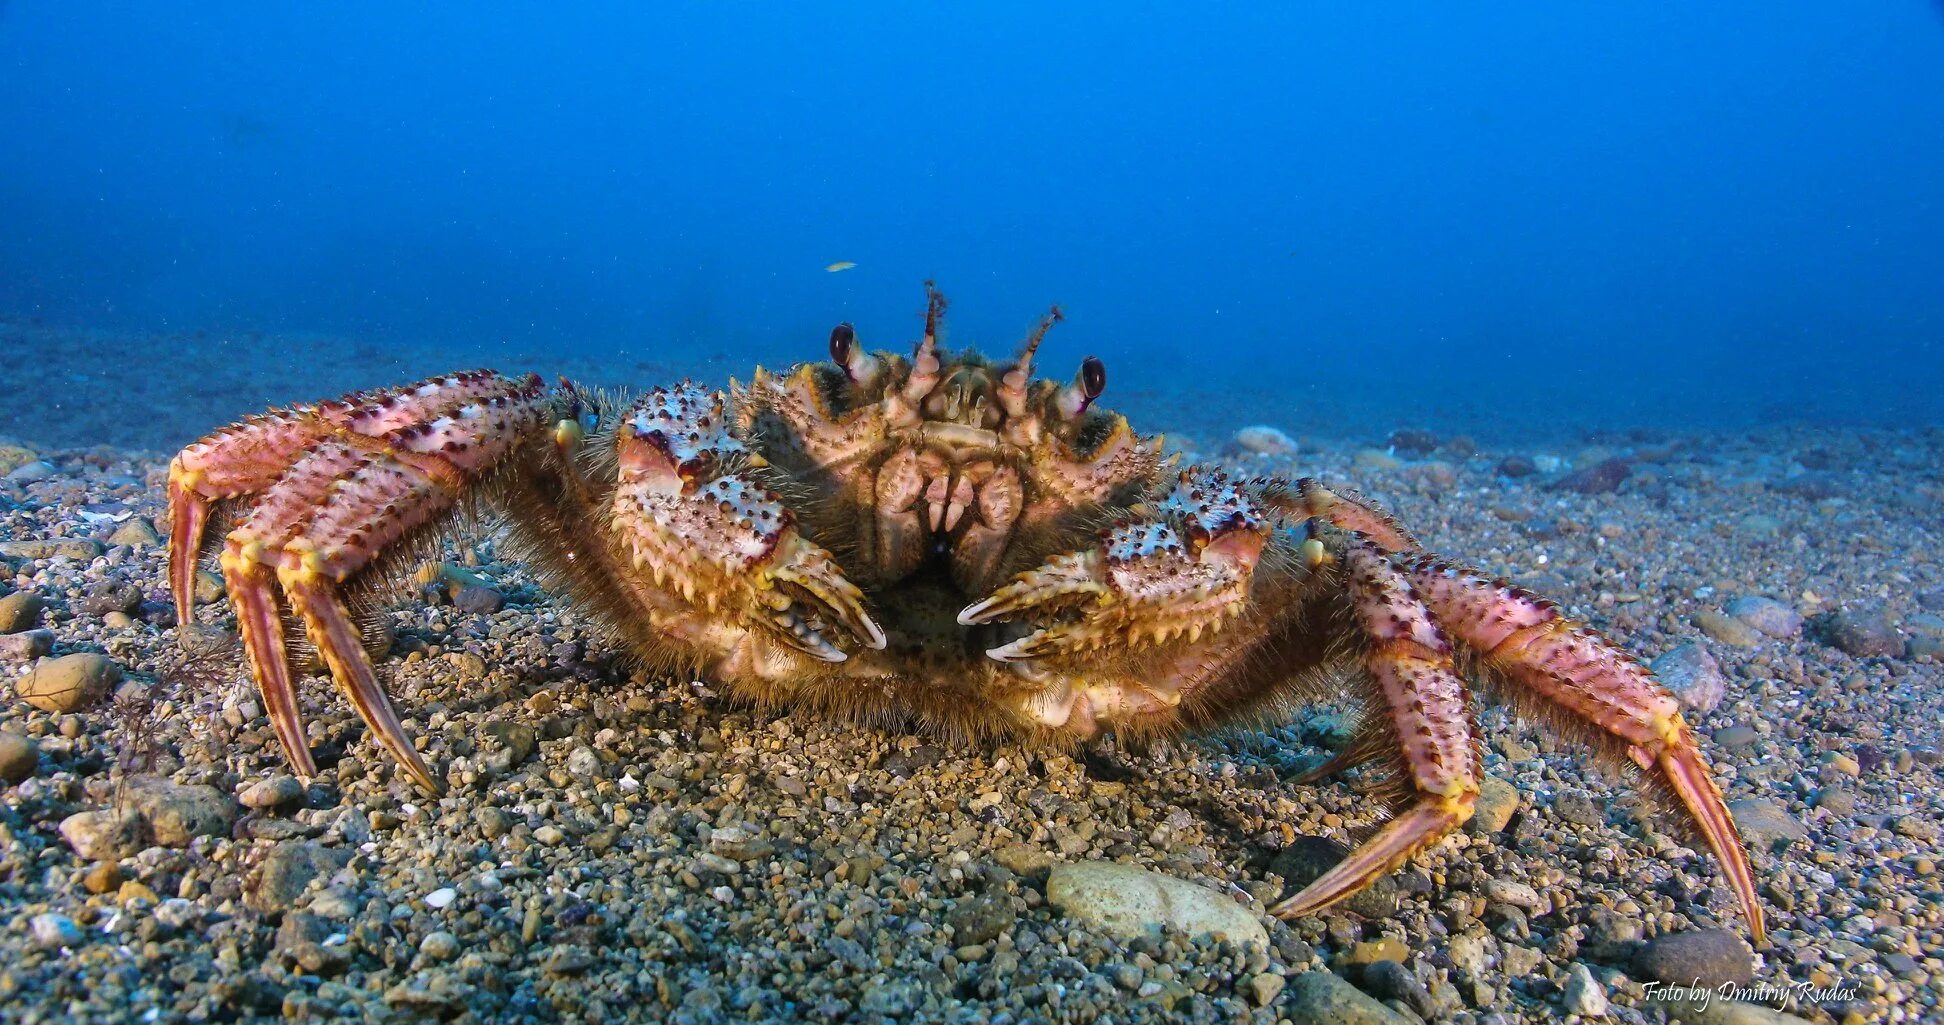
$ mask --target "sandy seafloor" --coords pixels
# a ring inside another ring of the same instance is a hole
[[[1076,759],[1011,748],[957,749],[933,739],[749,711],[696,682],[638,676],[486,541],[449,554],[504,599],[445,591],[399,604],[387,674],[410,729],[455,786],[429,801],[394,771],[326,680],[306,684],[303,709],[323,768],[306,786],[290,779],[236,654],[227,602],[206,603],[186,644],[165,599],[162,478],[169,452],[93,447],[97,438],[181,439],[242,411],[248,368],[191,365],[134,344],[168,369],[89,379],[73,351],[44,354],[66,380],[31,382],[32,354],[0,361],[12,443],[0,468],[0,594],[32,593],[46,605],[37,622],[0,623],[0,769],[23,777],[0,785],[0,1020],[48,1022],[290,1019],[532,1021],[1548,1021],[1601,1007],[1612,1021],[1788,1021],[1750,1003],[1673,1004],[1649,998],[1656,971],[1824,990],[1788,1012],[1807,1021],[1919,1021],[1944,1016],[1944,907],[1940,907],[1940,642],[1944,642],[1944,430],[1861,431],[1785,425],[1703,433],[1529,434],[1475,450],[1448,436],[1425,452],[1387,452],[1385,433],[1300,438],[1296,455],[1228,454],[1238,467],[1352,482],[1392,506],[1429,546],[1543,590],[1649,659],[1695,644],[1718,663],[1726,696],[1691,717],[1745,826],[1773,936],[1757,957],[1715,863],[1541,728],[1487,712],[1487,769],[1522,795],[1343,908],[1290,924],[1263,915],[1325,838],[1354,842],[1374,820],[1353,779],[1311,786],[1291,780],[1344,736],[1344,710],[1326,708],[1276,731],[1130,748],[1105,741]],[[1129,863],[1209,887],[1266,927],[1266,950],[1165,933],[1122,940],[1048,902],[1049,868],[1091,860]],[[13,699],[43,645],[54,655],[103,653],[122,682],[65,713]],[[1244,423],[1205,407],[1139,425],[1213,458]],[[1550,489],[1565,474],[1616,456],[1632,469],[1614,491]],[[291,399],[395,379],[339,366]]]

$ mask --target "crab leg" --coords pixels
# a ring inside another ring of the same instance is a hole
[[[1740,901],[1757,945],[1765,941],[1765,927],[1744,845],[1686,721],[1680,716],[1678,700],[1655,680],[1647,667],[1588,627],[1562,614],[1554,604],[1506,582],[1496,581],[1431,555],[1398,556],[1397,565],[1422,595],[1439,622],[1480,655],[1485,665],[1514,689],[1513,700],[1546,705],[1595,728],[1624,745],[1630,757],[1658,777],[1676,795],[1715,854]]]
[[[1479,758],[1467,689],[1453,662],[1452,648],[1411,586],[1374,546],[1359,542],[1343,556],[1355,620],[1368,645],[1362,660],[1401,758],[1399,777],[1411,800],[1409,807],[1343,860],[1299,892],[1269,910],[1284,919],[1305,916],[1351,896],[1471,818],[1478,793]]]

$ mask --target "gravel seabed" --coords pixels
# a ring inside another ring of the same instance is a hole
[[[1188,739],[1134,750],[1105,741],[1075,759],[1013,748],[954,749],[937,740],[742,709],[701,682],[641,677],[484,541],[449,554],[506,601],[434,587],[398,605],[387,672],[408,726],[453,789],[429,801],[396,772],[325,679],[306,684],[303,707],[322,771],[306,784],[290,779],[235,652],[227,602],[206,603],[185,639],[165,601],[161,453],[28,447],[0,457],[0,594],[32,592],[46,609],[0,638],[0,767],[26,776],[0,785],[0,1017],[13,1022],[295,1019],[529,1021],[1553,1021],[1574,1010],[1622,1021],[1665,1020],[1644,979],[1678,934],[1745,927],[1713,862],[1544,730],[1488,711],[1487,769],[1523,795],[1509,821],[1448,839],[1349,908],[1288,924],[1262,914],[1288,887],[1280,873],[1321,837],[1352,843],[1375,821],[1352,780],[1309,786],[1292,781],[1345,733],[1345,710],[1328,708],[1270,733]],[[1944,431],[1860,432],[1779,426],[1738,434],[1615,437],[1471,452],[1459,438],[1417,455],[1300,437],[1297,455],[1228,457],[1249,472],[1302,472],[1356,485],[1391,506],[1433,548],[1539,588],[1648,658],[1694,643],[1720,663],[1726,697],[1695,721],[1727,796],[1763,823],[1755,863],[1773,937],[1751,967],[1757,983],[1847,990],[1789,1010],[1807,1021],[1936,1021],[1944,975],[1939,849],[1944,577]],[[1164,933],[1120,940],[1048,903],[1049,866],[1094,860],[1131,863],[1211,887],[1268,927],[1267,950]],[[52,656],[101,652],[121,675],[65,713],[13,700],[47,642]],[[1548,489],[1551,482],[1619,455],[1632,470],[1610,493]],[[1767,596],[1810,621],[1800,634],[1774,608],[1719,615],[1748,596]],[[1750,1006],[1716,1004],[1688,1020],[1772,1022]],[[1327,1012],[1335,979],[1382,1002]]]

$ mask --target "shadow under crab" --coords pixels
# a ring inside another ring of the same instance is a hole
[[[848,323],[832,330],[829,359],[716,392],[687,382],[624,401],[480,370],[250,417],[185,448],[170,465],[171,573],[181,622],[190,622],[195,565],[216,547],[251,668],[288,759],[300,773],[314,772],[294,692],[293,646],[312,645],[375,735],[428,791],[443,787],[406,735],[365,650],[373,604],[453,523],[481,517],[504,528],[550,590],[587,611],[628,652],[652,667],[700,672],[744,701],[956,736],[1071,746],[1103,730],[1144,737],[1278,720],[1306,702],[1348,691],[1367,707],[1361,732],[1314,776],[1376,762],[1391,819],[1346,858],[1272,911],[1300,917],[1348,898],[1471,818],[1482,775],[1473,685],[1567,730],[1613,764],[1636,766],[1716,853],[1760,943],[1763,923],[1743,845],[1677,702],[1636,659],[1537,595],[1430,554],[1387,514],[1350,491],[1307,479],[1243,478],[1211,465],[1176,466],[1122,417],[1098,407],[1107,371],[1091,356],[1066,383],[1033,377],[1038,344],[1060,316],[1056,307],[1009,360],[948,352],[939,342],[945,299],[929,286],[923,336],[909,357],[866,349]],[[207,524],[226,511],[236,524],[219,537]]]

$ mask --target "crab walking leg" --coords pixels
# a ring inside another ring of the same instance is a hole
[[[1479,759],[1468,691],[1454,665],[1451,646],[1411,586],[1374,546],[1360,542],[1343,557],[1356,623],[1369,643],[1363,661],[1402,756],[1402,780],[1415,798],[1408,809],[1303,890],[1269,910],[1284,919],[1305,916],[1351,896],[1471,818],[1478,793]]]
[[[1644,665],[1591,629],[1562,614],[1554,604],[1513,585],[1491,579],[1430,555],[1399,557],[1397,565],[1423,596],[1440,623],[1481,656],[1485,664],[1508,684],[1624,742],[1635,762],[1658,774],[1685,807],[1722,866],[1741,903],[1757,945],[1765,942],[1765,927],[1744,845],[1675,697],[1658,683]]]
[[[1329,490],[1312,478],[1305,477],[1290,484],[1278,483],[1270,489],[1275,505],[1283,511],[1318,520],[1362,535],[1381,550],[1391,552],[1420,550],[1420,544],[1392,515],[1357,492],[1346,488]]]

